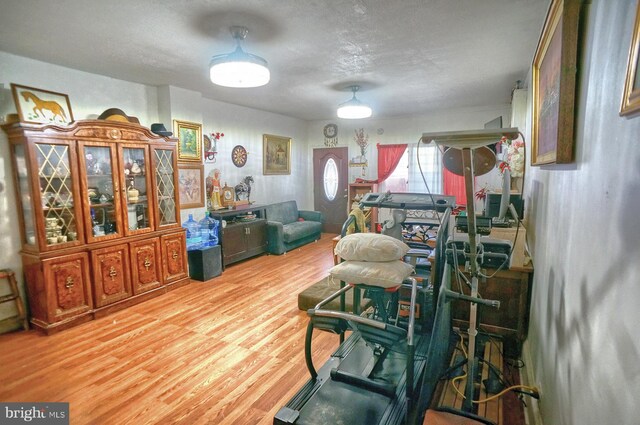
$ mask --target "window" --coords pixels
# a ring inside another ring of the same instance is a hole
[[[394,171],[382,184],[381,191],[420,193],[428,193],[424,180],[428,183],[429,191],[433,194],[442,193],[442,171],[441,154],[439,150],[436,146],[418,146],[415,144],[409,146]],[[422,169],[421,174],[417,158],[418,148],[420,155],[420,165]]]
[[[334,200],[336,196],[338,188],[338,170],[337,165],[334,159],[330,158],[325,165],[323,174],[324,190],[326,198],[330,201]]]

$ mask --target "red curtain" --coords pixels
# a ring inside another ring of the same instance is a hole
[[[464,176],[460,176],[453,173],[449,171],[444,167],[442,168],[443,176],[443,191],[445,195],[455,196],[457,206],[458,205],[462,205],[466,206],[467,204],[465,188]]]
[[[381,183],[389,177],[394,171],[407,148],[408,144],[377,144],[378,154],[378,177],[377,182]]]

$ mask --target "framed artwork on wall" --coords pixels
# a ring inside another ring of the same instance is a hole
[[[20,121],[27,123],[54,124],[67,124],[73,121],[73,117],[68,96],[65,94],[52,92],[47,90],[24,86],[11,83],[11,88]]]
[[[638,3],[636,13],[634,26],[631,40],[631,44],[629,52],[627,70],[622,102],[620,112],[621,116],[633,114],[640,112],[640,23],[640,3]]]
[[[577,58],[580,12],[583,0],[552,0],[533,61],[532,84],[533,91],[532,144],[531,165],[540,165],[552,163],[569,163],[573,161],[574,141],[574,113],[577,72]]]
[[[187,161],[202,162],[202,125],[197,123],[177,120],[174,120],[174,132],[178,139],[178,161]]]
[[[205,191],[204,182],[204,166],[201,164],[178,164],[179,198],[181,208],[198,208],[204,206],[204,195]]]
[[[284,175],[291,174],[291,138],[265,134],[263,137],[263,175]]]

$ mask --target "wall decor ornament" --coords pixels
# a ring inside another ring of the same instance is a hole
[[[637,7],[635,20],[629,52],[627,70],[624,89],[622,102],[620,112],[621,116],[634,114],[640,112],[640,2]]]
[[[233,148],[231,156],[232,156],[232,161],[235,166],[239,168],[243,167],[246,164],[247,160],[247,153],[246,149],[242,146],[238,145]]]
[[[198,208],[204,206],[204,195],[205,191],[204,184],[204,166],[201,164],[178,164],[179,197],[181,208]]]
[[[178,161],[185,161],[202,162],[202,151],[201,147],[202,133],[202,125],[200,124],[186,121],[174,120],[174,132],[178,138]]]
[[[337,146],[338,142],[338,129],[336,124],[326,124],[323,130],[323,133],[325,138],[324,145],[328,147],[333,147]]]
[[[73,121],[73,117],[68,96],[64,94],[36,88],[19,85],[11,83],[11,89],[19,117],[20,122],[43,124],[67,124]]]
[[[266,134],[263,134],[263,175],[284,175],[291,174],[291,138]]]
[[[552,163],[569,163],[573,161],[574,139],[574,115],[576,84],[579,20],[583,0],[552,0],[534,58],[532,76],[533,99],[532,118],[532,165],[540,165]]]
[[[218,150],[217,145],[221,138],[224,137],[224,133],[220,132],[214,132],[209,136],[204,134],[204,157],[205,163],[215,163]]]

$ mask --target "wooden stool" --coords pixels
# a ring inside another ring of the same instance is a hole
[[[6,302],[15,301],[18,314],[4,319],[0,321],[1,324],[7,321],[13,321],[17,320],[21,323],[24,330],[28,330],[29,328],[27,317],[17,286],[14,273],[12,270],[6,269],[2,269],[0,272],[0,279],[6,279],[8,282],[12,293],[6,295],[0,296],[0,304]]]

